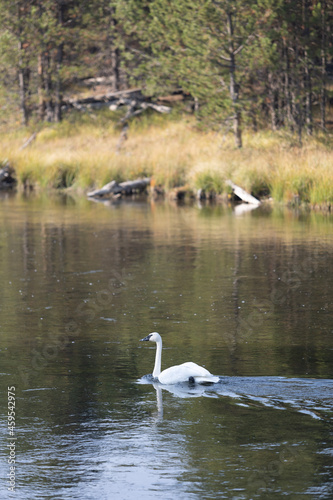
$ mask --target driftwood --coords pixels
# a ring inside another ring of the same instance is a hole
[[[22,150],[29,146],[36,138],[37,137],[37,133],[35,131],[24,143],[20,148],[20,150]]]
[[[243,201],[250,204],[256,205],[260,205],[261,203],[258,199],[253,196],[240,187],[233,183],[231,180],[227,180],[226,183],[228,185],[233,189],[234,194],[240,198]]]
[[[111,196],[126,196],[131,195],[135,193],[143,193],[150,184],[150,178],[144,178],[142,179],[137,179],[133,181],[127,181],[120,183],[113,181],[105,185],[100,189],[92,191],[86,194],[89,196],[87,197],[100,198]]]
[[[145,100],[142,95],[141,90],[142,89],[136,88],[131,90],[123,91],[111,92],[104,94],[100,94],[91,96],[84,98],[74,99],[70,99],[63,101],[63,109],[74,108],[80,110],[84,110],[90,108],[96,108],[108,106],[115,104],[115,110],[121,105],[127,105],[133,98]]]
[[[0,189],[3,190],[7,189],[11,189],[15,186],[17,182],[15,178],[13,177],[14,175],[14,169],[9,166],[10,165],[6,163],[4,167],[0,169]]]
[[[116,150],[119,153],[128,136],[129,122],[132,118],[139,115],[148,109],[152,109],[157,112],[162,113],[169,113],[172,109],[169,107],[152,101],[143,95],[140,88],[136,88],[131,90],[112,92],[88,97],[74,100],[74,99],[67,100],[63,105],[62,109],[74,108],[83,111],[90,109],[94,109],[108,106],[111,111],[115,111],[122,107],[127,107],[127,111],[123,117],[119,121],[119,125],[122,125],[122,129]]]
[[[94,87],[94,88],[99,85],[106,86],[112,86],[114,82],[114,77],[112,76],[102,76],[98,77],[95,77],[85,78],[80,82],[85,86],[90,87]]]
[[[126,122],[131,118],[140,114],[148,109],[152,109],[160,113],[169,113],[171,110],[171,108],[167,106],[155,104],[156,103],[143,102],[139,102],[136,100],[132,100],[129,104],[129,108],[126,114],[120,121],[122,123]],[[114,109],[112,105],[112,110]]]
[[[118,154],[128,137],[129,121],[134,117],[139,115],[148,109],[152,109],[157,112],[162,113],[169,113],[171,108],[157,102],[153,102],[152,99],[145,97],[142,93],[141,88],[136,88],[134,89],[121,91],[111,92],[104,94],[94,95],[89,97],[77,99],[70,99],[63,102],[62,109],[74,108],[85,112],[88,109],[96,109],[107,106],[109,107],[110,111],[115,111],[122,107],[127,107],[127,111],[123,117],[119,121],[119,123],[122,127],[120,137],[116,149]],[[89,83],[94,84],[99,83],[99,79],[90,79]]]
[[[121,107],[126,106],[133,111],[137,110],[136,114],[139,114],[143,111],[149,108],[161,113],[166,113],[170,112],[171,108],[151,101],[151,100],[143,95],[140,88],[131,89],[131,90],[111,92],[104,94],[98,94],[84,98],[74,99],[70,99],[63,101],[63,105],[62,109],[74,108],[79,110],[94,109],[108,106],[111,111],[115,111]]]
[[[171,108],[160,103],[167,102],[172,102],[182,100],[188,97],[180,90],[175,94],[168,96],[157,96],[152,99],[143,95],[141,88],[134,88],[134,89],[97,94],[85,98],[69,99],[63,101],[63,109],[73,108],[83,110],[108,106],[111,111],[115,111],[122,106],[130,106],[134,99],[136,102],[136,107],[145,109],[150,108],[162,113],[169,112]]]

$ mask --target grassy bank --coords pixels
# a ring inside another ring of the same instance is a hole
[[[0,148],[0,161],[6,159],[15,170],[19,186],[32,186],[36,188],[67,188],[83,190],[99,187],[113,179],[120,181],[145,176],[153,176],[155,184],[169,190],[177,186],[187,186],[189,190],[201,189],[219,194],[226,192],[225,180],[230,179],[256,196],[272,197],[276,202],[293,203],[305,202],[314,206],[327,207],[333,203],[333,145],[328,136],[319,136],[304,139],[303,148],[298,147],[296,139],[285,133],[273,134],[266,132],[244,135],[244,149],[235,151],[232,135],[224,138],[219,133],[198,131],[191,116],[179,117],[152,115],[139,118],[131,124],[127,140],[117,153],[120,131],[115,125],[117,117],[110,118],[110,111],[96,115],[73,115],[59,124],[45,125],[38,133],[36,140],[24,149],[20,149],[33,130],[3,131]]]

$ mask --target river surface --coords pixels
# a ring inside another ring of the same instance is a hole
[[[196,500],[209,499],[333,499],[333,451],[332,428],[333,404],[333,216],[260,207],[248,212],[230,207],[180,206],[136,200],[111,204],[95,203],[85,199],[50,194],[0,197],[0,287],[1,473],[0,498],[35,499]],[[220,382],[210,386],[177,385],[163,386],[151,380],[156,344],[138,341],[154,330],[163,336],[162,368],[188,361],[194,361],[220,377]]]

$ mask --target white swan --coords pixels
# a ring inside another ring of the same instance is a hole
[[[209,371],[193,362],[187,362],[180,365],[173,366],[161,371],[162,340],[162,339],[158,332],[152,332],[140,341],[149,341],[156,342],[157,347],[156,351],[155,362],[153,373],[153,377],[163,384],[174,384],[184,382],[194,382],[202,384],[210,384],[219,382],[219,377],[212,375]]]

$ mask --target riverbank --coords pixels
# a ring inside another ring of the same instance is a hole
[[[99,187],[112,180],[121,181],[144,177],[152,177],[154,185],[167,192],[182,186],[187,193],[194,193],[201,189],[208,195],[226,195],[230,189],[225,182],[228,178],[260,199],[272,199],[276,202],[297,205],[303,203],[324,209],[330,209],[333,199],[333,142],[328,134],[304,138],[302,148],[298,144],[297,139],[284,132],[277,133],[263,132],[244,134],[244,147],[240,150],[234,149],[233,138],[212,132],[204,132],[197,129],[191,116],[163,116],[152,114],[139,118],[131,123],[127,139],[120,145],[120,130],[116,125],[119,118],[108,111],[93,115],[73,115],[59,124],[44,125],[38,132],[36,137],[25,149],[21,147],[35,130],[19,129],[12,131],[3,131],[0,149],[0,162],[6,159],[15,170],[19,188],[50,189],[70,189],[84,192]]]

